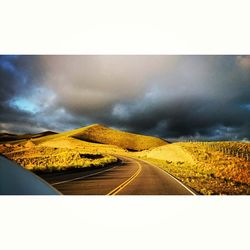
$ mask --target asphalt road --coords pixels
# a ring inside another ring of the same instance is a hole
[[[128,157],[118,156],[121,162],[115,165],[104,168],[89,170],[68,171],[64,173],[51,173],[40,175],[43,178],[63,194],[68,195],[192,195],[196,194],[173,177],[161,169],[146,162]]]

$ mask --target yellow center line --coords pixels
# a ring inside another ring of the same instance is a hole
[[[139,167],[135,173],[129,178],[117,187],[108,193],[107,195],[115,195],[123,189],[133,181],[140,173],[142,169],[142,167],[140,163],[136,161],[136,163],[137,163]]]

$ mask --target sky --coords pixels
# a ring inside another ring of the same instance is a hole
[[[167,56],[103,55],[80,55],[76,56],[44,55],[25,56],[19,55],[1,55],[0,60],[0,132],[19,133],[35,133],[50,130],[59,132],[81,127],[95,123],[102,124],[114,128],[132,132],[150,135],[173,140],[242,140],[246,141],[250,139],[250,56],[238,55],[226,55]]]

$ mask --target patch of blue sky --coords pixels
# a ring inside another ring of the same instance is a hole
[[[18,109],[22,111],[29,112],[34,114],[38,112],[39,112],[40,109],[36,104],[29,100],[21,97],[18,97],[14,98],[14,99],[10,101],[10,106],[11,106]]]
[[[34,114],[47,110],[51,109],[53,107],[56,97],[55,93],[52,91],[46,88],[42,87],[38,85],[39,86],[31,86],[28,88],[24,88],[22,92],[21,92],[16,96],[9,100],[9,106],[15,109],[22,111],[28,112]]]

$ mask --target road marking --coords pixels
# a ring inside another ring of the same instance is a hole
[[[93,176],[98,174],[101,173],[108,171],[118,166],[114,166],[114,167],[104,170],[91,174],[84,176],[78,177],[71,179],[63,181],[50,184],[50,185],[54,185],[52,186],[62,184],[70,182],[77,180],[85,179],[85,178]]]
[[[180,181],[175,177],[166,171],[161,168],[154,165],[144,160],[140,160],[154,167],[159,169],[164,172],[164,173],[168,175],[176,181],[181,185],[192,194],[194,195],[198,195],[195,193],[186,186]]]
[[[142,169],[142,168],[141,164],[137,161],[135,162],[137,163],[139,167],[135,173],[129,178],[117,187],[108,193],[107,195],[115,195],[123,189],[133,181],[140,173]]]

